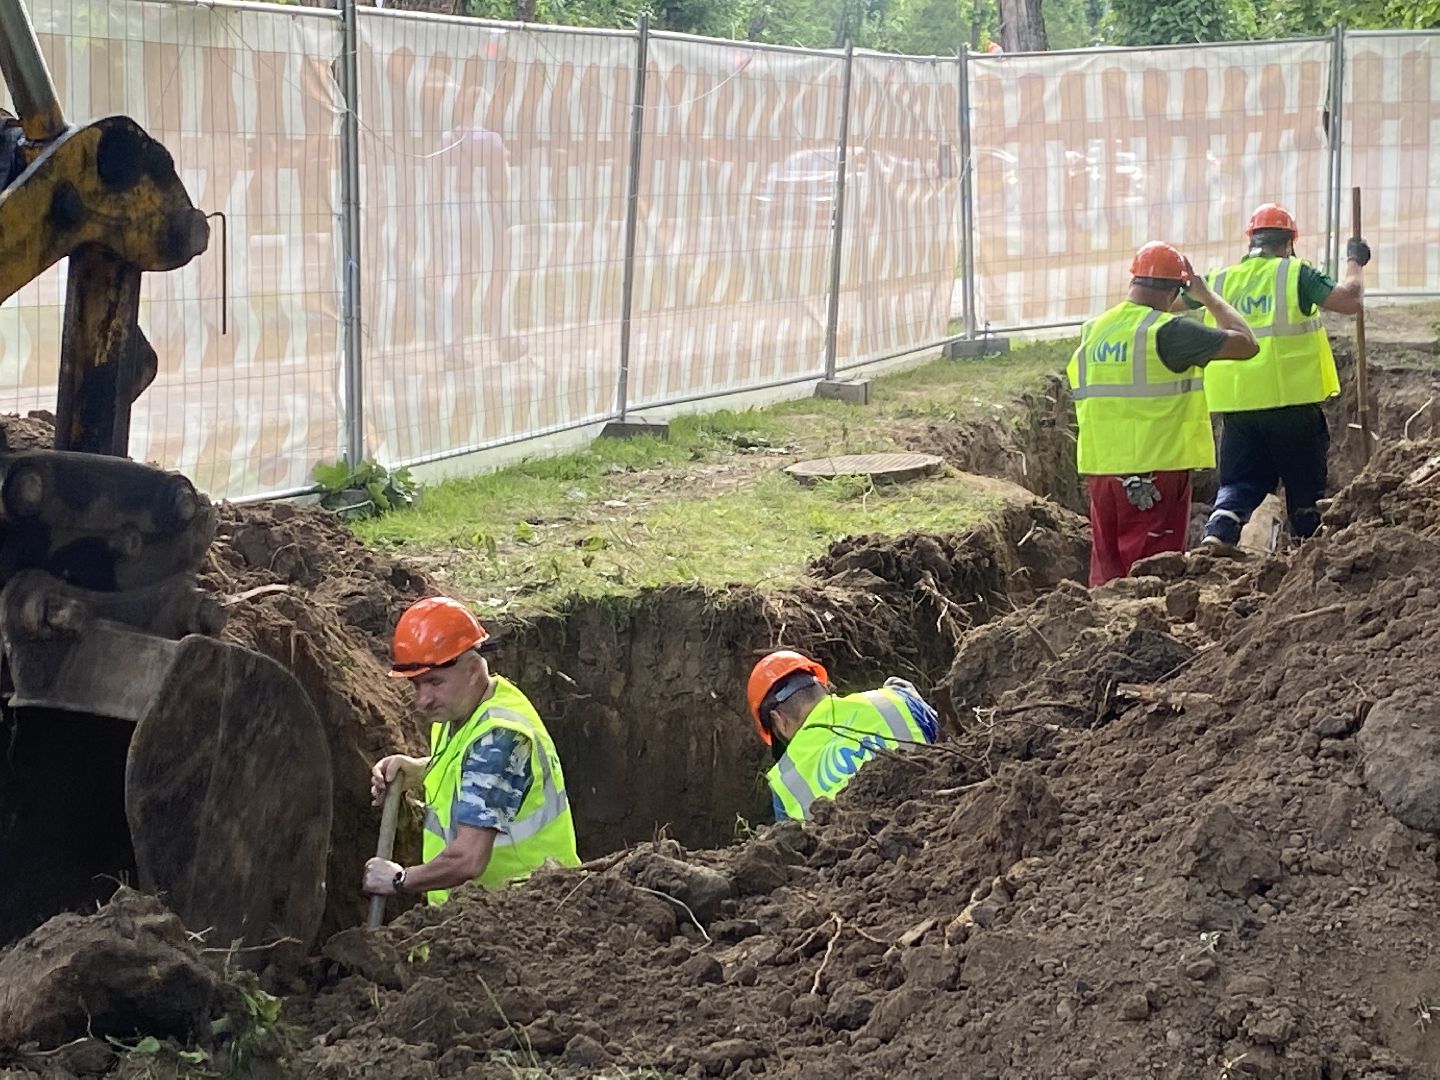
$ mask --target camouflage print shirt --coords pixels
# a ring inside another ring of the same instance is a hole
[[[474,741],[468,750],[461,769],[460,787],[455,819],[457,825],[504,830],[514,821],[532,781],[530,740],[507,728],[494,728]]]

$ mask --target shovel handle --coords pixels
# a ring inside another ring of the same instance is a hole
[[[382,816],[376,851],[376,858],[388,859],[392,857],[400,803],[404,787],[404,775],[397,774],[388,787],[383,805]],[[371,896],[367,925],[370,929],[378,927],[383,923],[385,905],[385,896]]]
[[[1371,432],[1368,381],[1368,366],[1366,346],[1365,315],[1363,304],[1356,314],[1355,332],[1356,344],[1356,384],[1358,404],[1358,419],[1361,435],[1361,461],[1368,463],[1371,456]],[[1361,225],[1361,189],[1357,186],[1352,188],[1351,210],[1352,236],[1359,237],[1363,235]]]

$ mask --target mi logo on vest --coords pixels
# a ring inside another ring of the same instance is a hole
[[[1099,363],[1111,362],[1124,363],[1128,361],[1128,343],[1123,342],[1101,342],[1095,348],[1092,355],[1093,361]]]
[[[1260,314],[1269,314],[1273,311],[1274,301],[1271,295],[1261,295],[1259,296],[1246,296],[1239,298],[1235,305],[1238,311],[1243,315]]]
[[[833,791],[844,785],[858,771],[859,767],[885,747],[884,741],[877,735],[866,735],[856,744],[847,739],[833,738],[827,745],[822,753],[817,770],[817,777],[825,791]]]

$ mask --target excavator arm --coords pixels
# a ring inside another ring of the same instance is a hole
[[[0,866],[6,866],[8,900],[0,914],[0,945],[51,915],[101,899],[122,879],[162,895],[193,930],[210,932],[219,945],[310,944],[322,916],[331,813],[331,774],[327,740],[313,706],[289,672],[259,653],[223,641],[224,611],[195,580],[215,532],[214,507],[185,477],[127,459],[131,407],[156,376],[156,355],[137,324],[142,274],[181,268],[207,249],[208,225],[183,188],[170,154],[131,119],[118,115],[71,127],[64,117],[22,0],[0,0],[0,66],[19,115],[18,173],[0,192],[0,303],[62,259],[69,260],[53,449],[13,451],[0,442]]]

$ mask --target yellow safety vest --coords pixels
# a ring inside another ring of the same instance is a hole
[[[1211,287],[1247,320],[1260,348],[1257,356],[1245,361],[1214,361],[1205,369],[1204,383],[1209,409],[1214,412],[1237,412],[1321,402],[1339,393],[1339,381],[1331,346],[1318,311],[1306,316],[1299,305],[1299,280],[1303,259],[1253,256],[1210,275]],[[1214,325],[1213,317],[1206,313],[1206,323]]]
[[[1161,363],[1156,343],[1157,330],[1175,316],[1126,300],[1086,323],[1066,371],[1075,401],[1079,431],[1077,451],[1078,472],[1088,475],[1121,475],[1214,467],[1215,461],[1214,439],[1199,368],[1178,375]]]
[[[882,689],[840,697],[829,696],[811,710],[778,763],[767,772],[768,783],[789,818],[806,819],[816,798],[831,798],[846,786],[864,763],[876,756],[881,749],[928,743],[923,731],[915,721],[902,697],[892,690]]]
[[[529,740],[532,781],[512,824],[497,835],[488,865],[477,881],[487,888],[497,889],[528,876],[550,858],[565,866],[579,866],[573,820],[560,761],[551,737],[532,704],[515,685],[502,677],[494,677],[494,690],[458,731],[449,736],[447,724],[432,724],[430,740],[431,755],[424,781],[425,803],[423,853],[426,863],[436,857],[459,831],[454,819],[460,792],[461,768],[470,746],[486,733],[499,727],[513,731]],[[447,890],[429,890],[426,898],[434,905],[447,900]]]

